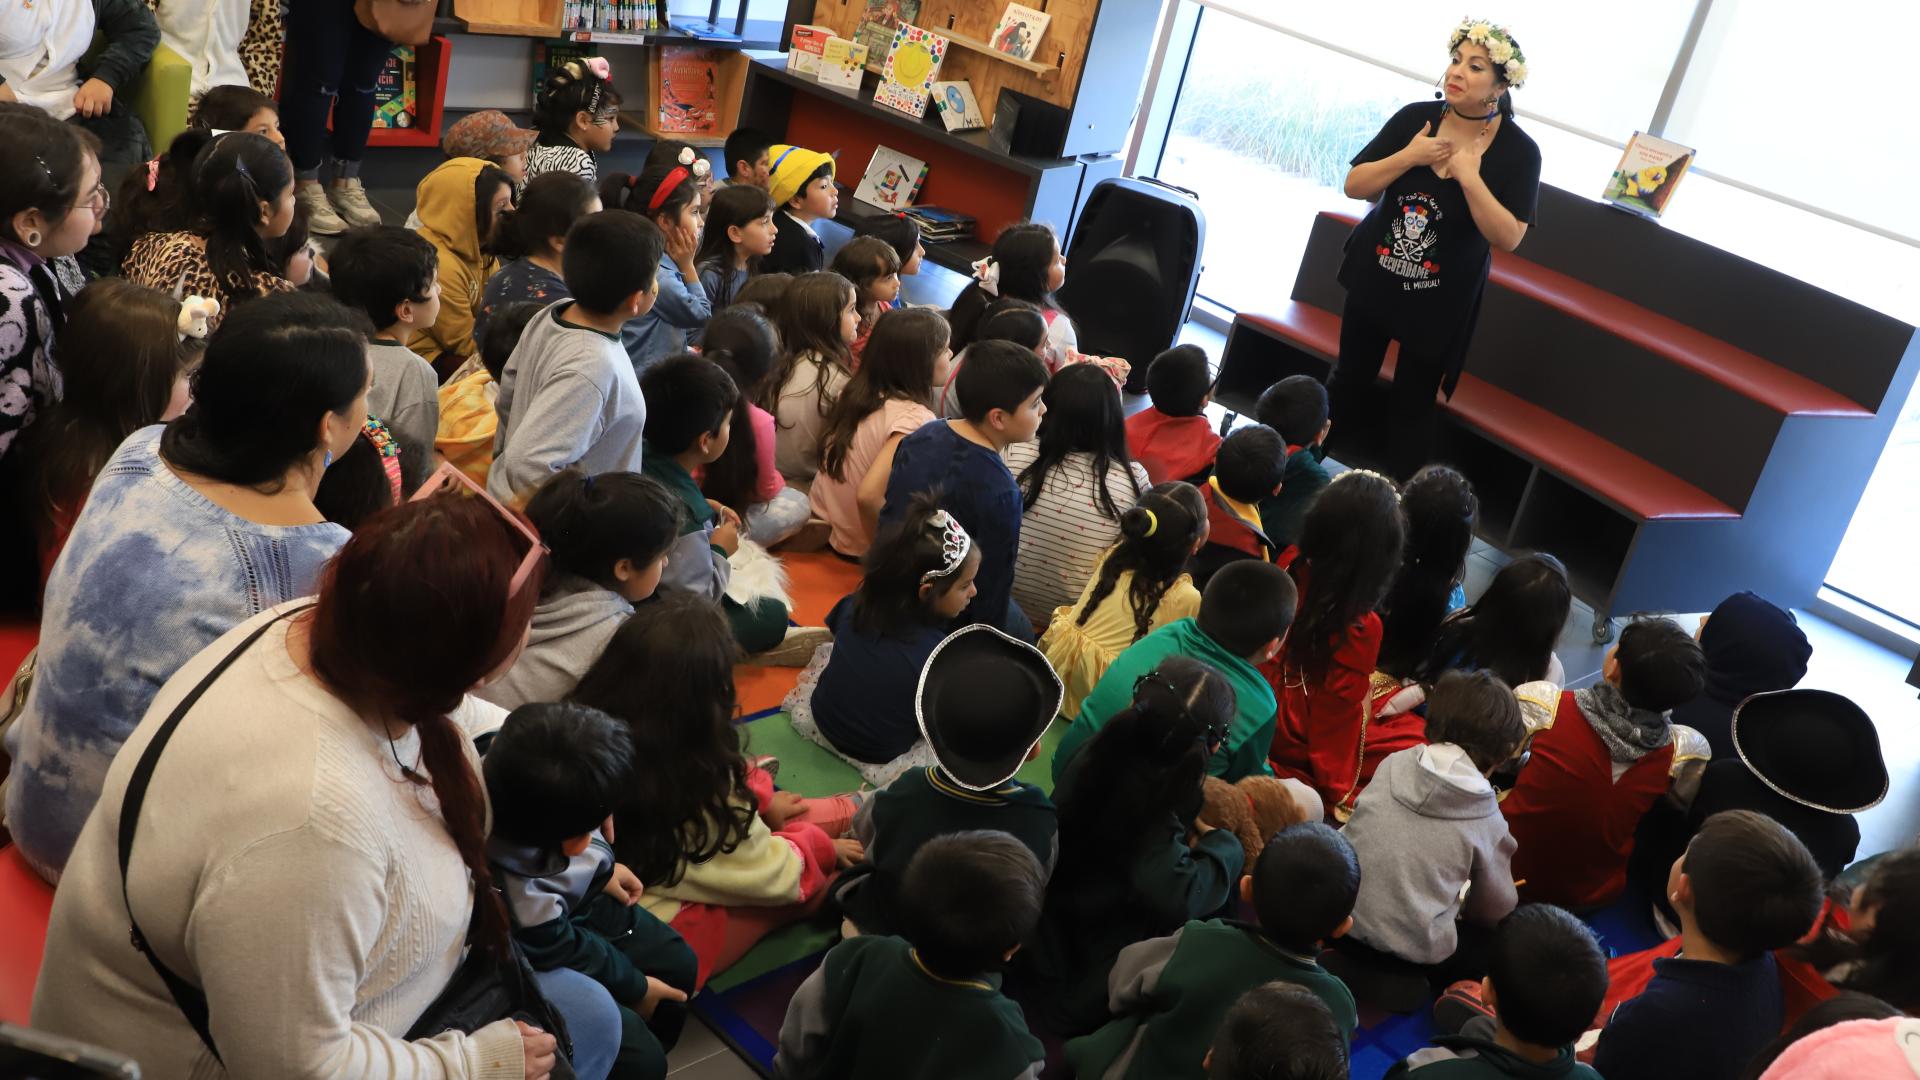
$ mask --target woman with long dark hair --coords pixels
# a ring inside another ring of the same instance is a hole
[[[1278,698],[1276,733],[1269,757],[1276,775],[1298,779],[1314,787],[1333,815],[1347,814],[1380,760],[1390,752],[1422,741],[1420,716],[1405,714],[1394,729],[1374,722],[1375,678],[1383,624],[1376,610],[1401,560],[1405,528],[1394,483],[1377,473],[1351,470],[1336,477],[1320,495],[1304,521],[1298,555],[1290,569],[1299,591],[1298,610],[1280,654],[1263,666]]]
[[[1013,586],[1014,599],[1033,619],[1046,620],[1054,609],[1074,602],[1105,551],[1119,539],[1121,518],[1150,484],[1145,468],[1132,460],[1127,444],[1124,413],[1117,385],[1094,365],[1071,365],[1052,377],[1042,397],[1046,407],[1036,441],[1011,445],[1004,455],[1021,491],[1024,508]]]
[[[1440,101],[1405,105],[1354,158],[1344,188],[1347,197],[1374,202],[1355,230],[1338,277],[1348,292],[1342,315],[1338,363],[1329,381],[1336,438],[1350,446],[1370,412],[1367,405],[1389,341],[1399,341],[1399,358],[1386,411],[1387,463],[1397,476],[1406,476],[1424,462],[1431,446],[1436,390],[1452,395],[1473,334],[1495,247],[1508,252],[1517,249],[1535,215],[1540,171],[1540,150],[1514,120],[1510,91],[1523,85],[1529,72],[1521,48],[1508,28],[1468,18],[1451,33]]]
[[[37,672],[21,716],[6,737],[15,766],[7,788],[7,819],[22,852],[42,875],[55,880],[99,792],[107,767],[164,682],[208,643],[267,607],[311,593],[322,566],[348,538],[347,530],[325,521],[313,501],[323,471],[360,436],[369,381],[366,320],[325,297],[294,293],[244,305],[213,337],[194,383],[195,400],[181,417],[133,432],[105,464],[47,582]]]
[[[1215,830],[1195,819],[1210,758],[1226,735],[1236,710],[1235,693],[1223,677],[1204,662],[1171,656],[1135,684],[1132,704],[1113,716],[1074,759],[1057,790],[1059,862],[1050,882],[1038,940],[1022,955],[1023,999],[1059,1034],[1075,1034],[1106,1018],[1107,974],[1120,948],[1171,932],[1191,919],[1206,917],[1227,905],[1243,867],[1244,851],[1230,830]]]
[[[554,1036],[511,1020],[411,1039],[411,1028],[450,981],[467,948],[498,952],[508,946],[509,921],[486,857],[487,805],[472,738],[499,724],[503,714],[467,693],[507,669],[522,648],[540,583],[541,548],[525,527],[479,497],[443,494],[382,512],[363,524],[324,572],[316,599],[277,605],[242,623],[179,669],[108,774],[101,804],[76,848],[50,924],[48,977],[36,995],[34,1025],[131,1054],[155,1076],[224,1070],[235,1076],[475,1077],[548,1075],[557,1051]],[[123,902],[117,835],[133,769],[164,720],[205,682],[157,760],[144,796]],[[582,1073],[610,1064],[619,1026],[570,1009],[567,990],[587,977],[569,971],[540,978],[568,1022]],[[160,960],[204,994],[217,1064],[145,957],[126,944],[129,910]]]

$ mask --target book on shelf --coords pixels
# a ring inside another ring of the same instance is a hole
[[[916,117],[924,117],[940,67],[950,43],[946,36],[909,24],[902,24],[895,32],[874,97],[874,103]]]
[[[932,84],[932,103],[948,131],[972,130],[986,127],[986,122],[970,84],[965,80],[936,82]]]
[[[923,241],[936,244],[971,237],[974,232],[976,221],[975,217],[937,206],[915,206],[903,210],[904,215],[914,221],[921,229]]]
[[[861,87],[868,55],[868,47],[856,41],[835,36],[828,40],[821,55],[818,83],[856,93]]]
[[[660,100],[658,120],[660,132],[718,134],[720,115],[717,84],[717,57],[712,49],[686,46],[662,46]]]
[[[561,41],[536,42],[533,48],[533,91],[535,101],[541,95],[546,79],[551,71],[571,60],[581,60],[598,54],[597,48],[592,44]]]
[[[372,126],[376,128],[409,128],[413,126],[417,108],[417,89],[415,71],[415,49],[411,46],[397,45],[392,47],[376,80],[374,92],[375,105]]]
[[[1051,18],[1048,13],[1011,2],[997,25],[990,42],[994,49],[1023,60],[1032,60]]]
[[[917,21],[923,0],[866,0],[866,7],[854,35],[855,40],[867,46],[869,55],[876,57],[884,55],[889,48],[899,27]]]
[[[1658,219],[1664,212],[1675,190],[1690,167],[1696,151],[1689,147],[1637,131],[1627,144],[1620,162],[1611,176],[1602,198],[1613,205],[1650,219]]]
[[[787,69],[791,74],[817,77],[826,43],[835,36],[832,28],[827,26],[801,24],[794,27],[791,35]]]
[[[928,165],[923,161],[880,144],[875,150],[869,164],[854,193],[856,200],[887,211],[899,211],[910,207],[922,186],[928,172]]]

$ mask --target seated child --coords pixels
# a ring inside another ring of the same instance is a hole
[[[404,228],[383,225],[348,231],[333,246],[329,262],[333,295],[343,303],[366,313],[375,329],[366,349],[372,380],[365,405],[368,413],[384,421],[400,448],[404,493],[412,493],[435,468],[433,449],[439,422],[438,379],[431,365],[404,343],[436,321],[440,305],[436,249],[426,239]]]
[[[728,595],[732,569],[730,558],[739,548],[741,521],[736,511],[706,499],[693,479],[693,472],[715,461],[726,448],[733,416],[742,403],[737,389],[723,368],[698,356],[683,353],[655,364],[641,381],[644,395],[659,404],[646,418],[646,452],[641,471],[659,482],[685,509],[679,520],[679,540],[673,545],[661,583],[666,590],[687,593],[720,605],[742,650],[765,662],[802,666],[811,658],[812,648],[827,637],[819,628],[788,628],[788,608],[777,599],[765,598],[742,604]]]
[[[441,305],[435,322],[416,333],[407,345],[431,363],[441,379],[451,378],[476,350],[473,315],[482,302],[485,285],[498,269],[498,261],[490,249],[497,220],[513,207],[514,185],[505,172],[479,159],[457,158],[445,161],[422,180],[415,191],[420,223],[416,231],[434,245],[438,254],[437,270]]]
[[[700,476],[702,491],[715,502],[742,509],[746,537],[767,548],[789,539],[806,527],[813,513],[806,491],[788,485],[776,466],[776,418],[758,404],[779,353],[778,334],[770,320],[755,306],[739,305],[716,312],[703,333],[702,355],[725,369],[740,390],[745,406],[734,413],[725,450]],[[757,189],[742,187],[737,190],[749,193]]]
[[[807,800],[775,789],[767,772],[749,765],[743,752],[733,671],[738,651],[726,619],[714,604],[683,594],[658,596],[623,623],[571,695],[574,702],[602,710],[627,724],[634,743],[633,763],[615,811],[614,851],[647,886],[641,905],[680,933],[699,959],[699,984],[732,965],[766,934],[816,911],[834,873],[864,857],[861,843],[845,836],[859,802],[850,796]]]
[[[694,988],[697,961],[681,937],[639,905],[643,884],[628,867],[614,861],[612,849],[597,832],[611,814],[631,764],[632,742],[625,725],[597,710],[572,704],[529,704],[513,710],[492,740],[483,769],[492,818],[487,852],[511,915],[514,937],[536,971],[567,967],[592,977],[612,994],[622,1021],[622,1039],[611,1077],[651,1080],[667,1074],[666,1052],[677,1042],[686,1011],[678,1006]]]
[[[1357,1007],[1347,987],[1317,963],[1322,944],[1347,932],[1361,873],[1352,848],[1339,832],[1318,821],[1293,825],[1273,835],[1240,885],[1240,897],[1257,912],[1258,926],[1218,919],[1194,920],[1173,934],[1123,948],[1109,977],[1109,1008],[1116,1016],[1096,1033],[1068,1042],[1065,1053],[1077,1076],[1088,1078],[1201,1078],[1208,1040],[1241,994],[1273,981],[1295,984],[1315,994],[1329,1010],[1344,1040],[1357,1026]]]
[[[975,331],[974,343],[990,341],[1008,341],[1030,351],[1048,365],[1049,374],[1053,369],[1047,339],[1047,325],[1037,306],[1020,300],[1002,299],[988,306],[981,316]],[[964,411],[958,386],[958,376],[966,357],[963,353],[956,357],[945,382],[937,387],[934,410],[940,417],[950,420],[964,418]]]
[[[619,126],[619,108],[623,99],[611,81],[610,66],[602,56],[569,59],[551,68],[536,94],[532,120],[540,135],[527,154],[526,177],[529,181],[545,173],[556,171],[573,173],[590,185],[597,184],[598,174],[594,153],[609,153]]]
[[[448,126],[442,137],[441,148],[448,158],[471,157],[486,160],[498,167],[514,181],[517,190],[524,190],[527,183],[527,155],[540,134],[537,130],[520,128],[503,112],[497,109],[484,109],[469,114]]]
[[[1320,998],[1302,987],[1286,982],[1272,982],[1245,992],[1227,1014],[1202,1061],[1209,1080],[1349,1080],[1348,1038]]]
[[[999,992],[1000,974],[1038,922],[1045,885],[1043,869],[1024,844],[1004,832],[973,830],[932,838],[909,860],[902,878],[903,909],[911,914],[904,938],[866,936],[850,938],[834,948],[794,994],[780,1032],[773,1075],[794,1080],[892,1080],[899,1077],[968,1075],[1038,1078],[1046,1055],[1041,1043],[1030,1034],[1020,1007]]]
[[[1603,680],[1587,689],[1562,693],[1555,724],[1532,739],[1530,758],[1500,808],[1519,847],[1513,869],[1529,902],[1547,902],[1578,909],[1607,905],[1623,890],[1635,832],[1643,816],[1666,794],[1674,750],[1667,711],[1694,698],[1703,689],[1705,665],[1699,645],[1679,625],[1665,618],[1643,618],[1625,626],[1602,671]]]
[[[1211,473],[1216,453],[1222,441],[1203,413],[1211,398],[1213,378],[1205,351],[1197,345],[1180,345],[1164,351],[1151,362],[1147,372],[1147,391],[1153,405],[1128,417],[1126,424],[1128,445],[1133,457],[1145,467],[1153,484],[1177,479],[1199,484]]]
[[[776,318],[782,310],[783,299],[795,279],[794,275],[783,272],[768,272],[753,275],[734,297],[733,306],[752,305],[757,307],[770,318]]]
[[[1256,405],[1255,419],[1277,431],[1285,442],[1286,463],[1279,492],[1260,499],[1261,519],[1271,540],[1281,549],[1299,543],[1306,514],[1331,479],[1323,464],[1326,456],[1325,442],[1331,430],[1328,393],[1323,383],[1307,375],[1295,375],[1280,380],[1263,392]]]
[[[1754,694],[1786,690],[1797,686],[1806,675],[1813,646],[1791,611],[1749,590],[1725,598],[1699,625],[1695,635],[1701,647],[1706,664],[1706,684],[1700,696],[1673,709],[1671,721],[1698,730],[1710,743],[1713,761],[1737,757],[1732,738],[1732,715],[1742,702]]]
[[[649,167],[636,177],[621,173],[610,174],[600,188],[605,207],[638,213],[655,223],[666,240],[656,274],[656,302],[648,312],[630,322],[622,329],[622,341],[637,371],[642,374],[661,359],[685,350],[690,336],[703,328],[713,312],[696,263],[701,237],[701,198],[709,164],[692,147],[682,147],[679,156]]]
[[[478,345],[479,368],[442,385],[438,390],[439,420],[434,449],[482,486],[486,485],[491,467],[498,424],[495,402],[499,392],[499,377],[528,325],[544,308],[538,303],[523,301],[496,311]]]
[[[926,250],[921,239],[921,230],[912,218],[903,213],[897,213],[876,223],[863,225],[862,234],[876,237],[886,242],[893,248],[900,263],[899,274],[903,277],[919,275]]]
[[[707,209],[699,250],[695,260],[701,286],[715,314],[736,302],[737,295],[771,252],[777,235],[774,225],[775,206],[763,186],[740,183],[721,188]],[[697,343],[702,339],[692,334],[689,339]]]
[[[684,511],[671,493],[653,478],[632,472],[589,474],[570,468],[541,485],[524,510],[550,552],[550,565],[522,652],[509,670],[474,693],[508,709],[528,703],[561,700],[571,692],[622,623],[658,588],[678,536],[677,523]]]
[[[1172,933],[1192,920],[1215,916],[1231,901],[1246,858],[1236,833],[1196,819],[1208,766],[1234,716],[1235,696],[1231,685],[1204,662],[1173,655],[1136,684],[1131,702],[1088,741],[1057,784],[1061,858],[1050,884],[1041,929],[1023,960],[1016,993],[1040,1025],[1064,1037],[1089,1033],[1108,1020],[1108,973],[1124,947]]]
[[[947,634],[947,627],[971,597],[981,555],[963,529],[927,495],[922,494],[900,522],[888,528],[864,560],[864,573],[859,590],[838,602],[825,620],[834,640],[818,650],[784,703],[795,730],[851,762],[874,787],[885,787],[905,772],[934,762],[917,722],[915,705],[921,669]]]
[[[1680,955],[1653,961],[1655,975],[1640,994],[1616,1007],[1600,1035],[1592,1065],[1603,1076],[1655,1080],[1734,1080],[1742,1075],[1747,1061],[1776,1037],[1784,1023],[1783,991],[1772,951],[1798,941],[1813,926],[1823,901],[1820,870],[1802,843],[1778,823],[1750,811],[1728,811],[1709,817],[1672,869],[1667,892],[1681,923]]]
[[[728,175],[719,185],[721,190],[734,186],[756,187],[764,191],[769,187],[771,170],[768,148],[774,144],[771,137],[754,128],[741,127],[730,133],[723,144]]]
[[[1531,552],[1518,556],[1501,568],[1472,604],[1455,611],[1443,620],[1427,657],[1416,670],[1415,677],[1428,685],[1447,669],[1488,669],[1515,687],[1540,680],[1565,685],[1564,667],[1553,650],[1572,610],[1572,588],[1566,568],[1555,556],[1544,552]]]
[[[1037,222],[1021,222],[1004,227],[995,239],[991,255],[974,266],[974,278],[955,300],[949,312],[957,348],[964,348],[979,340],[978,325],[988,308],[998,300],[1013,299],[1037,306],[1046,324],[1048,351],[1057,356],[1077,347],[1077,335],[1072,321],[1059,307],[1052,296],[1065,280],[1065,262],[1051,226]]]
[[[313,497],[313,504],[325,519],[351,531],[357,531],[368,518],[403,501],[400,449],[384,423],[375,417],[368,416],[358,438],[324,470]]]
[[[1599,1080],[1599,1073],[1575,1060],[1573,1043],[1589,1026],[1605,995],[1608,981],[1606,958],[1591,929],[1563,909],[1545,904],[1525,904],[1504,917],[1495,930],[1488,956],[1487,973],[1478,988],[1482,1004],[1493,1013],[1470,1020],[1460,1034],[1439,1036],[1432,1047],[1415,1052],[1388,1072],[1388,1077],[1427,1080],[1510,1077],[1519,1080]]]
[[[1082,363],[1062,369],[1051,377],[1042,398],[1046,413],[1035,440],[1010,445],[1003,456],[1021,491],[1024,509],[1012,591],[1014,603],[1032,619],[1045,623],[1056,609],[1072,603],[1092,575],[1104,552],[1120,538],[1120,519],[1149,485],[1145,469],[1130,459],[1126,446],[1124,408],[1118,387],[1102,370]]]
[[[856,236],[836,252],[830,268],[850,281],[855,287],[859,324],[855,339],[849,347],[857,371],[868,340],[880,315],[893,308],[900,292],[899,257],[890,244],[876,237]]]
[[[831,272],[810,272],[793,279],[781,294],[775,313],[783,352],[780,363],[765,385],[761,402],[777,419],[776,464],[788,483],[806,490],[818,472],[821,440],[829,413],[853,376],[849,345],[855,335],[858,319],[855,289],[843,278]],[[749,290],[763,277],[749,282]]]
[[[1445,616],[1466,606],[1463,581],[1478,519],[1478,499],[1471,484],[1461,472],[1442,464],[1430,464],[1418,470],[1403,488],[1401,502],[1407,537],[1394,578],[1378,609],[1384,625],[1377,670],[1410,683],[1431,651]]]
[[[1516,754],[1526,733],[1520,707],[1509,688],[1489,672],[1451,672],[1436,684],[1427,701],[1426,743],[1387,756],[1358,802],[1344,832],[1360,859],[1362,878],[1350,940],[1364,949],[1342,948],[1365,960],[1378,952],[1416,966],[1438,965],[1438,985],[1483,974],[1485,932],[1518,903],[1510,865],[1515,847],[1487,776]]]
[[[1176,480],[1150,488],[1120,519],[1120,540],[1101,557],[1075,603],[1056,609],[1038,644],[1066,686],[1061,715],[1073,717],[1117,656],[1147,636],[1177,621],[1194,617],[1201,608],[1201,595],[1186,572],[1188,560],[1206,539],[1207,523],[1203,500],[1195,486]]]
[[[829,155],[793,145],[777,144],[767,147],[769,162],[768,191],[777,207],[775,222],[777,237],[771,253],[763,260],[762,271],[800,274],[823,270],[826,262],[823,243],[815,230],[814,222],[836,216],[839,197],[834,178],[834,161]]]
[[[499,427],[487,490],[504,503],[535,488],[555,472],[576,465],[590,473],[639,469],[647,410],[632,364],[617,339],[622,325],[652,307],[657,266],[664,242],[658,228],[633,213],[605,211],[580,219],[568,233],[562,266],[572,300],[552,304],[529,324],[502,372],[496,406]]]
[[[587,183],[571,172],[549,172],[527,185],[514,208],[501,212],[492,239],[492,253],[504,262],[487,280],[474,311],[474,335],[477,343],[485,338],[488,322],[497,311],[512,303],[535,302],[543,307],[571,296],[562,275],[564,240],[575,222],[602,209],[598,196]]]
[[[190,126],[219,131],[246,131],[266,137],[284,150],[286,141],[281,130],[278,101],[252,87],[241,83],[209,86],[192,106],[189,121]],[[167,29],[163,26],[163,40]]]
[[[857,558],[865,554],[871,545],[900,442],[935,417],[927,406],[934,386],[944,380],[951,361],[948,324],[936,310],[920,308],[887,312],[872,335],[866,361],[829,409],[819,442],[820,467],[808,492],[813,514],[828,524],[830,545],[841,555]]]
[[[990,827],[1016,836],[1049,875],[1057,856],[1055,808],[1046,793],[1014,776],[1032,756],[1057,710],[1060,686],[1038,652],[987,627],[973,626],[952,633],[911,675],[919,681],[908,715],[919,715],[927,737],[926,766],[906,771],[862,805],[852,831],[864,844],[868,862],[852,871],[834,891],[848,920],[864,934],[895,933],[906,917],[906,898],[899,893],[904,873],[917,852],[936,836]]]
[[[1229,562],[1250,559],[1273,562],[1282,552],[1265,533],[1259,502],[1280,490],[1286,453],[1280,436],[1268,426],[1255,424],[1243,426],[1229,434],[1218,448],[1211,477],[1202,489],[1209,515],[1209,538],[1192,562],[1196,582],[1203,591],[1212,575]]]
[[[1817,933],[1793,952],[1819,970],[1832,984],[1856,995],[1872,995],[1910,1015],[1920,1012],[1920,983],[1914,976],[1920,969],[1920,941],[1910,930],[1920,918],[1920,848],[1909,847],[1872,858],[1844,908],[1850,921],[1844,932],[1824,917]]]
[[[982,564],[976,580],[977,595],[955,623],[960,626],[982,621],[1030,642],[1034,636],[1032,621],[1012,600],[1013,573],[1024,509],[1020,490],[1001,456],[1008,446],[1033,438],[1046,409],[1041,400],[1048,378],[1044,365],[1031,353],[1003,341],[976,345],[958,381],[969,412],[964,420],[929,422],[899,442],[879,519],[882,525],[900,519],[915,494],[938,491],[942,507],[951,513],[982,549]]]
[[[1248,775],[1267,775],[1266,752],[1274,737],[1275,700],[1272,689],[1255,665],[1272,657],[1288,634],[1296,610],[1296,590],[1287,573],[1269,563],[1244,560],[1227,565],[1203,593],[1197,618],[1183,618],[1150,633],[1116,657],[1085,700],[1062,739],[1053,760],[1053,775],[1058,782],[1081,747],[1132,700],[1137,682],[1173,655],[1208,663],[1229,683],[1238,702],[1233,719],[1206,771],[1231,783]]]

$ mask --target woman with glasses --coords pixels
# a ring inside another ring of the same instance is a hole
[[[62,380],[51,354],[54,338],[64,320],[64,304],[82,284],[71,258],[99,231],[106,204],[99,160],[99,142],[91,135],[26,105],[0,105],[0,144],[8,148],[9,162],[0,172],[0,460],[4,460],[21,430],[62,396]]]
[[[195,379],[193,404],[176,420],[134,431],[104,465],[46,585],[38,665],[22,714],[5,739],[15,765],[6,790],[6,819],[23,854],[42,876],[57,880],[118,750],[166,681],[201,648],[264,609],[312,592],[323,565],[348,538],[347,530],[325,521],[312,502],[323,471],[357,439],[365,420],[369,373],[364,320],[326,297],[292,293],[244,305],[214,334]]]
[[[1126,945],[1171,933],[1190,920],[1207,917],[1228,904],[1244,865],[1244,851],[1230,830],[1216,830],[1196,819],[1211,757],[1229,733],[1237,709],[1234,688],[1210,665],[1182,656],[1170,656],[1134,682],[1131,704],[1106,722],[1068,766],[1054,795],[1059,808],[1058,862],[1050,882],[1038,939],[1015,960],[1020,985],[1013,991],[1042,1026],[1062,1035],[1086,1032],[1107,1018],[1107,976],[1116,956]]]
[[[506,948],[510,922],[486,858],[486,799],[472,737],[499,727],[505,713],[467,694],[509,668],[522,649],[539,589],[544,550],[528,529],[449,467],[408,503],[373,516],[327,566],[316,596],[262,610],[193,658],[169,682],[106,776],[99,809],[81,834],[53,915],[32,1024],[130,1054],[153,1076],[213,1075],[216,1049],[226,1076],[546,1078],[566,1051],[579,1077],[605,1077],[618,1044],[619,1021],[610,996],[587,976],[567,969],[534,977],[571,1034],[570,1047],[536,1026],[501,1018],[464,1033],[425,1018],[466,957]],[[129,920],[151,953],[128,947]],[[128,827],[132,854],[124,870],[119,859]],[[187,984],[170,992],[161,967]]]

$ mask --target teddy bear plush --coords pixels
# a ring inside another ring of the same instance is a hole
[[[1246,864],[1250,869],[1273,834],[1290,825],[1323,817],[1318,796],[1303,784],[1267,776],[1248,776],[1232,784],[1215,777],[1208,777],[1203,788],[1203,802],[1199,817],[1209,825],[1232,832],[1241,843],[1246,856]]]

